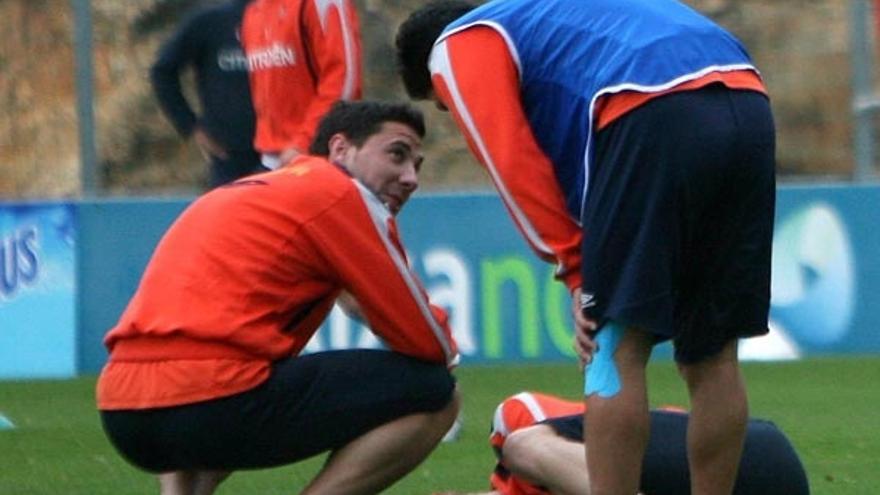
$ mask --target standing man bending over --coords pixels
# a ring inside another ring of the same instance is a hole
[[[439,1],[418,9],[401,27],[396,38],[399,62],[408,94],[450,108],[473,153],[488,170],[516,224],[539,255],[558,264],[557,276],[570,288],[575,308],[577,348],[586,369],[586,452],[602,452],[587,457],[592,495],[635,494],[649,433],[649,418],[645,371],[654,344],[670,339],[691,400],[687,442],[692,494],[731,494],[742,449],[748,413],[746,390],[737,361],[737,338],[766,334],[769,305],[770,260],[775,198],[775,130],[763,82],[741,43],[716,24],[676,0],[494,0],[476,8],[460,1]]]
[[[328,450],[332,453],[324,467],[301,492],[305,494],[376,494],[415,468],[435,447],[455,420],[459,405],[450,369],[459,357],[443,310],[430,304],[420,282],[410,270],[393,218],[417,187],[424,125],[420,112],[401,103],[338,103],[321,123],[312,151],[324,157],[302,155],[278,170],[246,178],[207,193],[187,208],[168,230],[156,248],[136,292],[120,320],[104,340],[111,354],[97,384],[97,402],[107,436],[125,459],[142,469],[159,474],[162,494],[210,494],[231,471],[291,464]],[[391,350],[348,350],[299,356],[342,290],[356,298],[360,313]]]

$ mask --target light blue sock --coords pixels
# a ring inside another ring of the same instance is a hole
[[[620,380],[616,365],[613,360],[614,354],[625,331],[624,327],[614,322],[609,322],[600,329],[595,339],[599,347],[598,351],[594,354],[592,362],[585,367],[585,384],[584,395],[588,396],[595,393],[604,398],[609,398],[619,393],[621,387]]]

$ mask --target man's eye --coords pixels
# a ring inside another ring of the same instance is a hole
[[[401,162],[405,160],[408,154],[404,151],[399,149],[391,149],[390,153],[392,157],[395,162]]]

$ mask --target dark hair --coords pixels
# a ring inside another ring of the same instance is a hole
[[[420,110],[406,103],[396,102],[370,101],[347,101],[341,100],[336,102],[322,119],[317,129],[316,134],[309,148],[309,154],[323,156],[329,156],[329,142],[331,137],[338,133],[345,135],[352,143],[359,147],[371,136],[379,132],[382,124],[386,122],[397,122],[411,127],[420,137],[424,137],[426,131],[423,114]]]
[[[428,67],[428,59],[434,43],[443,31],[449,24],[473,9],[475,5],[462,0],[439,0],[431,2],[412,12],[399,28],[396,37],[396,45],[397,67],[409,96],[415,99],[427,99],[431,90],[431,78]]]

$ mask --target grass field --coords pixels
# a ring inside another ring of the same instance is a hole
[[[871,494],[880,491],[880,357],[820,358],[785,363],[745,363],[744,368],[749,385],[752,415],[774,420],[789,435],[807,468],[813,494]],[[0,412],[17,426],[12,430],[0,430],[0,495],[144,494],[158,493],[153,478],[126,465],[114,452],[103,436],[93,404],[94,376],[65,381],[0,382]],[[442,490],[483,490],[494,459],[486,441],[491,414],[498,401],[519,390],[540,390],[575,398],[582,382],[574,364],[548,365],[494,366],[467,366],[456,371],[464,399],[464,428],[458,441],[441,445],[421,467],[385,493],[407,495],[428,494]],[[295,466],[263,471],[237,473],[221,486],[219,494],[295,494],[319,467],[322,459],[313,459]],[[687,404],[685,392],[670,361],[650,365],[651,404]]]

